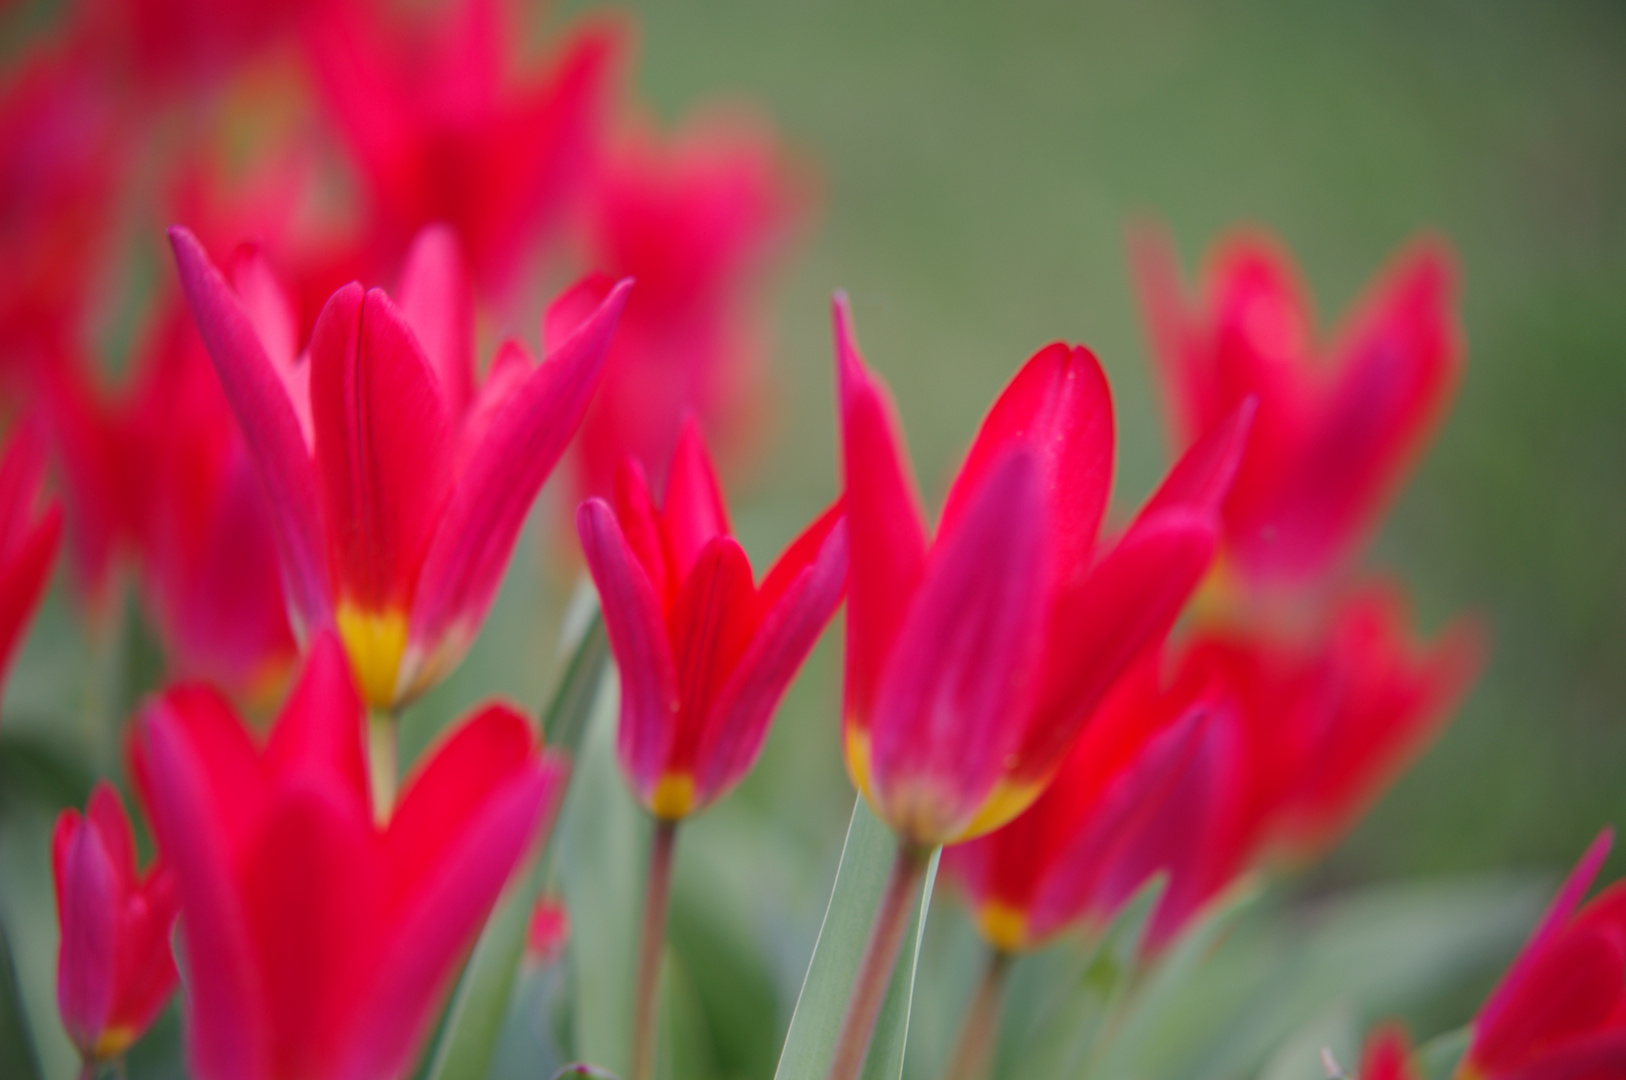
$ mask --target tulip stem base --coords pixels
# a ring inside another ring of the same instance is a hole
[[[990,952],[981,978],[965,1014],[959,1038],[945,1073],[945,1080],[982,1080],[987,1076],[1001,1021],[1005,985],[1013,957],[1010,953],[996,949]]]
[[[654,1048],[657,1030],[657,996],[670,894],[671,877],[678,821],[657,819],[651,846],[649,867],[647,876],[635,999],[631,1080],[651,1080],[654,1070]]]
[[[870,933],[831,1062],[829,1080],[858,1080],[889,985],[921,881],[931,857],[932,849],[900,841]]]
[[[399,715],[393,711],[370,711],[368,718],[368,749],[369,775],[375,822],[382,828],[388,821],[394,808],[399,780]]]

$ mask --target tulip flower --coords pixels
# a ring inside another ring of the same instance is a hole
[[[164,859],[173,868],[181,904],[180,939],[191,1074],[202,1080],[384,1080],[405,1075],[456,970],[520,858],[551,817],[566,766],[553,755],[539,755],[526,718],[502,705],[487,705],[425,754],[387,825],[374,823],[364,748],[365,711],[337,638],[324,631],[313,640],[300,678],[263,746],[218,694],[198,686],[175,687],[145,707],[139,721],[134,772]]]
[[[1357,1080],[1421,1080],[1422,1073],[1414,1056],[1410,1040],[1403,1026],[1391,1023],[1380,1026],[1369,1035],[1364,1046]]]
[[[306,37],[322,94],[361,173],[373,217],[367,229],[381,249],[396,257],[420,229],[433,222],[448,222],[467,252],[476,279],[485,290],[503,293],[512,283],[521,261],[580,195],[590,173],[611,72],[622,47],[620,30],[609,24],[585,27],[563,44],[543,78],[519,84],[507,78],[506,50],[523,35],[502,21],[502,6],[489,0],[455,0],[434,16],[393,22],[376,7],[353,4],[333,6]]]
[[[1290,258],[1266,237],[1242,234],[1223,244],[1211,260],[1199,302],[1185,300],[1170,243],[1159,234],[1145,233],[1132,245],[1141,296],[1178,443],[1188,446],[1250,394],[1259,401],[1257,422],[1224,507],[1226,561],[1248,584],[1290,586],[1315,580],[1355,551],[1421,451],[1454,392],[1464,360],[1456,317],[1454,259],[1442,241],[1420,240],[1396,257],[1330,344],[1315,342],[1310,309]]]
[[[35,509],[45,463],[45,442],[43,432],[34,423],[25,423],[13,432],[0,459],[0,685],[4,680],[22,634],[42,596],[61,534],[61,511],[53,504],[37,515]]]
[[[684,416],[692,412],[715,441],[739,438],[756,402],[762,343],[752,316],[760,282],[796,213],[798,198],[771,133],[739,122],[693,122],[669,142],[640,131],[607,155],[593,181],[588,260],[600,271],[595,283],[562,303],[555,317],[567,322],[591,309],[616,277],[633,277],[639,284],[625,311],[607,362],[603,387],[590,408],[575,452],[581,493],[608,497],[623,456],[633,454],[657,485],[663,482]]]
[[[53,864],[61,938],[58,957],[58,1003],[65,1030],[85,1061],[92,1065],[120,1058],[143,1034],[174,991],[178,980],[169,940],[178,905],[172,873],[156,861],[144,875],[138,871],[133,833],[122,802],[112,787],[103,781],[96,786],[84,815],[70,808],[59,816],[53,837]]]
[[[470,300],[455,243],[445,230],[429,229],[417,240],[403,276],[400,306],[382,292],[352,284],[334,293],[318,318],[305,358],[296,354],[288,307],[262,261],[250,253],[240,261],[229,284],[189,232],[177,226],[170,233],[187,299],[273,508],[284,586],[296,618],[308,631],[336,625],[368,705],[394,711],[445,674],[466,651],[492,599],[529,507],[579,422],[591,394],[630,281],[616,287],[594,313],[536,367],[518,343],[503,344],[482,386],[475,387]]]
[[[642,470],[632,458],[624,461],[613,506],[601,499],[588,499],[577,512],[581,542],[602,600],[608,632],[623,683],[618,748],[622,768],[640,801],[658,819],[676,821],[704,808],[736,785],[756,760],[777,703],[839,603],[846,582],[846,542],[839,505],[822,514],[792,543],[756,587],[749,562],[730,530],[726,507],[697,423],[691,417],[680,436],[662,507],[655,507]]]
[[[624,459],[613,506],[599,498],[583,502],[576,517],[582,545],[598,590],[622,686],[618,749],[621,765],[638,798],[659,822],[651,850],[632,1077],[643,1080],[650,1066],[654,1000],[677,822],[708,805],[739,783],[759,755],[772,715],[783,693],[839,604],[846,580],[846,539],[839,503],[814,520],[755,587],[749,560],[730,532],[727,509],[697,422],[691,416],[679,437],[661,508],[654,505],[642,468],[634,458]]]
[[[937,538],[930,542],[885,387],[865,369],[855,345],[844,300],[837,299],[836,320],[843,454],[851,561],[844,734],[849,772],[878,815],[910,842],[924,846],[963,841],[1002,825],[1037,799],[1098,701],[1130,662],[1165,635],[1210,561],[1217,533],[1216,509],[1246,435],[1250,408],[1242,406],[1185,456],[1127,531],[1113,544],[1096,544],[1112,473],[1114,431],[1109,391],[1097,361],[1087,349],[1057,344],[1042,349],[1020,370],[989,413],[948,496]]]
[[[1606,828],[1591,845],[1560,890],[1515,961],[1472,1025],[1472,1042],[1457,1075],[1458,1080],[1578,1080],[1626,1075],[1626,882],[1616,882],[1582,907],[1582,900],[1612,846],[1613,832]]]
[[[528,962],[540,968],[550,965],[562,958],[570,937],[570,921],[568,909],[561,898],[556,895],[545,893],[536,900],[527,929],[525,951]]]
[[[1116,544],[1096,543],[1111,480],[1114,436],[1110,395],[1098,362],[1087,349],[1057,343],[1041,350],[1020,370],[990,411],[950,491],[935,541],[930,539],[885,387],[862,365],[844,297],[836,297],[835,329],[850,567],[844,722],[845,757],[854,784],[901,841],[832,1059],[830,1080],[851,1080],[861,1069],[918,880],[932,847],[974,838],[1010,821],[1042,793],[1098,703],[1129,664],[1164,637],[1211,561],[1218,535],[1218,510],[1252,417],[1247,402],[1190,450]]]

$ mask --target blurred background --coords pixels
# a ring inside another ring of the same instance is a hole
[[[1483,613],[1494,641],[1488,670],[1447,732],[1330,859],[1280,892],[1288,911],[1396,882],[1462,881],[1519,892],[1518,915],[1485,914],[1484,959],[1357,1006],[1400,1010],[1425,1036],[1465,1021],[1528,925],[1532,892],[1484,884],[1555,880],[1603,824],[1626,822],[1626,140],[1626,8],[1614,3],[1399,2],[1131,4],[657,0],[621,6],[638,28],[632,76],[644,106],[666,127],[703,105],[743,108],[767,117],[790,147],[813,202],[764,288],[773,306],[768,408],[727,473],[738,531],[759,570],[837,489],[828,314],[830,290],[848,289],[867,360],[893,387],[928,503],[934,508],[985,408],[1023,359],[1052,339],[1087,343],[1101,355],[1117,400],[1120,454],[1114,508],[1131,513],[1167,465],[1158,401],[1125,260],[1125,225],[1144,218],[1167,223],[1192,274],[1211,243],[1239,223],[1267,227],[1297,256],[1328,332],[1374,272],[1420,229],[1441,231],[1460,253],[1468,362],[1458,401],[1366,559],[1406,582],[1426,632],[1466,609]],[[852,799],[839,757],[840,620],[786,699],[760,764],[741,790],[685,830],[673,930],[683,1075],[768,1076],[825,902]],[[51,943],[19,937],[49,903],[49,874],[18,852],[61,805],[82,801],[91,773],[115,770],[118,748],[107,719],[146,691],[152,646],[123,624],[87,633],[62,582],[54,588],[7,686],[0,740],[0,830],[16,1000],[29,997]],[[408,753],[466,705],[496,690],[537,706],[555,674],[553,644],[575,577],[556,519],[563,497],[552,491],[468,662],[408,716]],[[965,921],[945,892],[932,911],[909,1073],[930,1077],[956,1012],[970,965]],[[174,1075],[177,1043],[174,1017],[132,1059],[131,1077]],[[1259,1067],[1258,1051],[1168,1062],[1163,1075],[1242,1075]],[[5,14],[7,63],[15,63],[51,10],[15,3]],[[520,1015],[499,1064],[520,1076],[547,1023]],[[533,13],[527,31],[540,41],[596,6],[571,3]],[[1440,911],[1384,942],[1410,950],[1465,919]],[[606,769],[600,798],[632,805]],[[523,999],[534,1012],[550,990],[537,979]],[[144,273],[169,273],[156,259],[135,261]]]

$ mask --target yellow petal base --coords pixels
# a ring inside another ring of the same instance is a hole
[[[398,678],[407,643],[408,630],[406,613],[398,610],[366,611],[348,602],[339,604],[336,617],[339,633],[349,658],[352,670],[366,703],[374,709],[388,709],[396,704]]]
[[[976,919],[979,930],[987,942],[998,950],[1008,953],[1021,950],[1026,945],[1027,929],[1027,917],[1025,912],[998,901],[991,901],[980,907],[976,913]]]
[[[649,809],[654,816],[665,821],[676,821],[688,815],[694,807],[695,787],[693,776],[686,774],[665,774],[658,781],[649,799]]]

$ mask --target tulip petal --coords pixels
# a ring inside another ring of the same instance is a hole
[[[615,515],[629,546],[648,575],[655,592],[664,607],[670,606],[678,583],[677,576],[670,566],[660,523],[660,515],[654,505],[643,466],[636,457],[629,455],[622,459],[616,471],[613,492]]]
[[[92,1049],[108,1025],[113,1000],[115,956],[120,895],[117,873],[98,829],[82,822],[67,838],[62,868],[57,875],[58,905],[62,935],[58,955],[58,1007],[73,1043],[83,1051]]]
[[[954,530],[937,541],[925,575],[885,664],[871,726],[871,785],[880,814],[897,831],[919,843],[940,843],[957,835],[1002,775],[1029,705],[1023,691],[1036,648],[1043,610],[1046,523],[1039,462],[1022,446],[991,467]]]
[[[700,551],[666,618],[668,638],[672,643],[679,707],[684,722],[679,725],[667,769],[687,774],[694,766],[695,742],[724,684],[750,642],[757,623],[751,567],[743,549],[731,535],[714,536]]]
[[[618,756],[635,789],[645,795],[654,788],[669,758],[674,734],[673,715],[678,702],[676,665],[659,600],[608,505],[592,498],[578,508],[577,524],[584,554],[600,596],[606,627],[621,680],[621,712],[618,733]]]
[[[99,781],[94,787],[87,807],[86,818],[99,834],[104,849],[122,891],[134,891],[139,880],[133,832],[121,800],[113,787],[107,781]]]
[[[0,681],[2,681],[25,629],[43,595],[59,544],[63,520],[60,506],[54,504],[47,508],[33,528],[23,539],[21,545],[0,568]]]
[[[314,775],[350,800],[350,808],[366,816],[372,811],[365,745],[365,711],[342,646],[332,631],[323,631],[313,640],[298,681],[279,714],[261,761],[276,776]]]
[[[1217,513],[1228,493],[1244,452],[1257,408],[1257,398],[1249,396],[1222,421],[1190,447],[1180,458],[1138,516],[1142,519],[1165,511],[1179,509]]]
[[[759,603],[765,614],[705,716],[695,755],[697,763],[696,788],[703,803],[737,784],[757,758],[777,704],[840,603],[847,576],[847,547],[845,529],[838,517],[832,528],[821,529],[823,540],[815,559],[784,584],[770,607]]]
[[[845,708],[845,724],[858,730],[867,729],[883,667],[925,571],[927,546],[925,521],[893,406],[883,384],[865,369],[854,338],[850,308],[844,294],[837,293],[833,302],[844,483],[850,551]]]
[[[289,401],[299,422],[301,432],[308,455],[314,445],[314,432],[310,409],[309,380],[310,368],[299,352],[298,323],[293,303],[281,286],[262,252],[254,245],[244,245],[237,251],[230,268],[230,280],[238,300],[275,372],[282,381]]]
[[[533,370],[497,413],[456,485],[425,559],[412,611],[410,640],[421,653],[439,647],[445,652],[438,667],[452,662],[466,646],[487,609],[532,501],[576,430],[596,385],[610,340],[632,282],[619,283],[597,310]]]
[[[400,308],[436,374],[452,417],[462,417],[474,396],[474,330],[472,289],[454,231],[444,224],[432,224],[420,230],[407,254],[400,290]]]
[[[141,758],[148,778],[146,801],[162,853],[175,871],[178,894],[186,915],[181,924],[187,988],[187,1024],[189,1059],[194,1073],[216,1080],[264,1080],[261,1072],[270,1034],[264,1024],[264,1004],[252,977],[255,970],[244,912],[240,906],[228,836],[218,817],[223,804],[210,789],[214,762],[205,767],[199,747],[190,745],[182,712],[174,707],[173,695],[167,695],[144,716]],[[234,797],[240,797],[252,789],[240,789]]]
[[[1602,1025],[1626,996],[1626,944],[1616,935],[1596,926],[1566,930],[1533,953],[1516,980],[1503,984],[1509,988],[1494,1019],[1481,1015],[1475,1026],[1475,1039],[1468,1058],[1484,1075],[1499,1076],[1529,1062],[1536,1053]]]
[[[1168,632],[1211,561],[1216,543],[1216,527],[1211,515],[1166,512],[1138,522],[1079,583],[1060,592],[1053,604],[1035,717],[1019,749],[1014,772],[1019,777],[1041,777],[1053,769],[1093,709],[1121,672],[1143,651],[1158,644]]]
[[[1615,1027],[1567,1041],[1561,1046],[1540,1055],[1536,1060],[1507,1074],[1504,1080],[1599,1080],[1626,1076],[1626,1028]]]
[[[431,1012],[455,973],[455,959],[470,945],[524,851],[551,818],[564,772],[563,763],[550,759],[539,766],[528,764],[499,780],[488,776],[483,798],[455,836],[439,852],[432,868],[401,913],[368,984],[357,997],[362,1006],[348,1021],[333,1076],[399,1076],[408,1071],[416,1041],[429,1025]]]
[[[182,285],[197,325],[265,485],[277,530],[279,558],[290,602],[309,626],[323,626],[332,620],[327,563],[313,463],[294,403],[242,306],[191,233],[176,226],[169,231]]]
[[[353,284],[335,293],[317,318],[310,345],[312,407],[319,481],[341,602],[351,602],[367,613],[403,609],[410,603],[419,568],[446,499],[450,483],[450,416],[435,374],[399,311],[379,289],[364,294]]]
[[[1046,501],[1051,513],[1052,549],[1060,574],[1082,574],[1088,567],[1110,491],[1113,472],[1115,432],[1110,391],[1097,359],[1088,349],[1056,343],[1041,350],[1023,366],[997,400],[984,421],[945,503],[940,533],[952,529],[967,501],[1001,452],[1019,443],[1029,447],[1041,465]]]
[[[684,418],[670,465],[661,516],[671,566],[679,579],[686,578],[705,545],[714,538],[732,532],[720,486],[697,420],[691,415]]]

